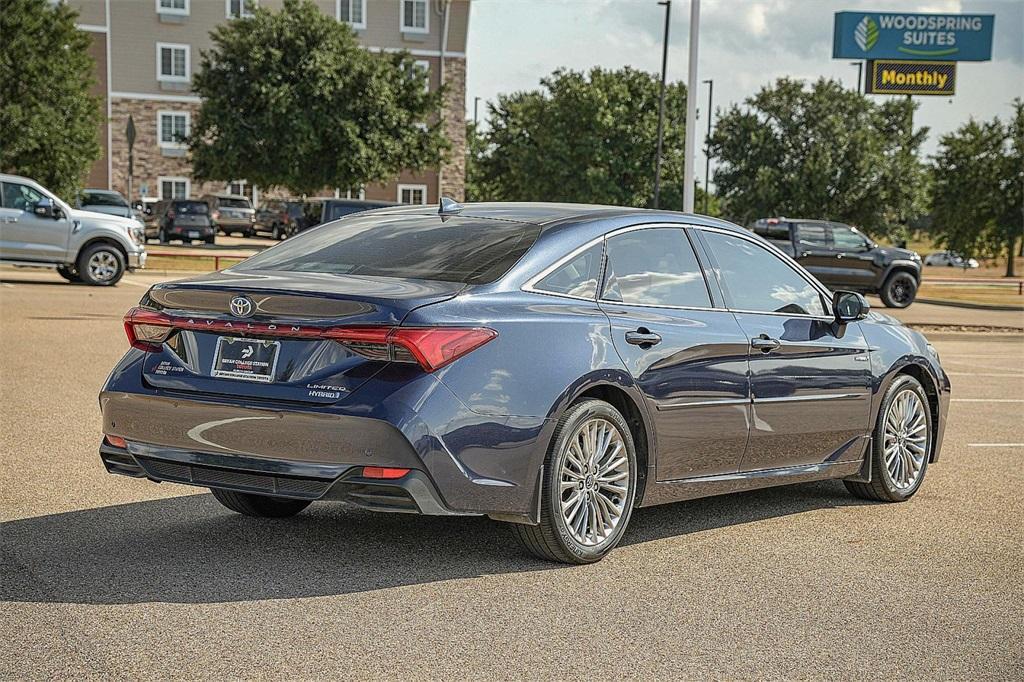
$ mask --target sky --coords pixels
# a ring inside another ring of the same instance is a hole
[[[831,59],[833,13],[843,10],[995,14],[993,61],[959,63],[955,97],[915,97],[920,104],[914,125],[931,127],[923,152],[933,154],[941,134],[954,130],[972,116],[978,119],[1007,118],[1014,96],[1024,97],[1024,0],[1002,0],[983,2],[948,0],[915,1],[857,0],[701,0],[698,80],[714,79],[713,110],[739,103],[768,83],[785,76],[813,81],[824,75],[855,88],[858,70],[847,60]],[[539,88],[539,79],[560,67],[583,71],[595,66],[617,68],[627,65],[660,75],[665,10],[654,0],[472,0],[467,55],[467,117],[473,118],[474,97],[480,97],[480,119],[485,118],[485,101],[494,101],[499,94]],[[670,81],[687,79],[689,0],[672,1],[667,72]],[[706,131],[707,85],[701,85],[698,93],[699,131]],[[697,178],[704,178],[704,158],[698,153]]]

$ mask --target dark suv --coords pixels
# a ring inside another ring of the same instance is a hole
[[[157,238],[163,245],[174,239],[180,239],[185,245],[195,240],[201,240],[208,244],[215,244],[215,229],[211,220],[209,206],[204,202],[199,200],[176,199],[159,201],[156,205],[151,217],[145,228],[146,238]]]
[[[913,302],[921,279],[921,258],[917,253],[904,249],[879,245],[855,228],[844,224],[829,221],[777,218],[759,219],[747,228],[790,255],[828,287],[879,295],[886,307],[905,308]]]

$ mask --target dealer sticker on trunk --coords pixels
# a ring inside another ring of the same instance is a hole
[[[278,341],[259,340],[230,337],[219,337],[212,372],[212,376],[268,383],[274,380],[280,345]]]

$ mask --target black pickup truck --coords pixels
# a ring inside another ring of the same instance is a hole
[[[878,294],[887,307],[904,308],[913,303],[921,278],[921,258],[917,253],[904,249],[879,245],[853,227],[831,221],[778,218],[764,218],[747,227],[793,257],[824,284],[833,289],[853,290],[869,294]]]

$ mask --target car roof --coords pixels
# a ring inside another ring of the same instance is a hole
[[[222,198],[227,199],[239,199],[248,200],[248,197],[242,195],[226,193],[212,193],[206,196],[211,196],[218,199]]]
[[[683,223],[716,227],[747,234],[745,230],[732,223],[708,216],[664,210],[593,204],[533,202],[469,202],[456,214],[461,218],[500,220],[538,225],[545,232],[567,229],[575,225],[605,221],[618,223],[655,222]],[[374,211],[379,214],[419,214],[437,216],[439,208],[435,205],[401,205]]]

